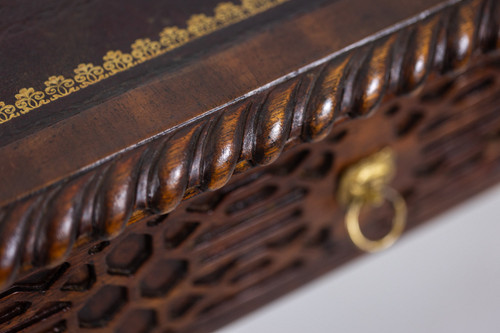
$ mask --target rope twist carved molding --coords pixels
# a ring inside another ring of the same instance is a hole
[[[337,122],[367,115],[384,99],[416,90],[429,77],[463,69],[474,57],[499,49],[500,6],[496,0],[469,0],[444,8],[420,21],[374,41],[351,50],[256,95],[252,96],[166,136],[127,152],[85,173],[4,207],[0,211],[0,283],[4,288],[29,268],[54,265],[63,261],[77,241],[115,237],[128,224],[150,214],[165,214],[171,211],[184,199],[203,191],[215,190],[223,186],[233,174],[255,166],[271,164],[287,145],[320,140],[326,136]]]

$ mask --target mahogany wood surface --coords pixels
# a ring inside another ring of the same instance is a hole
[[[499,180],[498,51],[500,44],[500,4],[495,0],[383,0],[377,1],[355,0],[245,0],[232,3],[250,16],[216,28],[164,53],[136,53],[137,38],[157,39],[163,26],[182,26],[196,14],[218,17],[217,1],[174,1],[168,9],[155,0],[143,6],[137,1],[75,1],[70,5],[54,0],[43,5],[33,2],[0,1],[0,53],[2,85],[0,104],[0,264],[0,322],[9,333],[24,330],[126,329],[127,312],[147,329],[171,332],[209,331],[359,254],[346,238],[342,222],[344,212],[334,198],[337,177],[347,165],[389,144],[398,151],[398,176],[394,184],[408,199],[410,225],[415,225]],[[43,81],[53,74],[68,77],[79,63],[99,64],[108,50],[130,52],[135,65],[94,82],[77,81],[79,89],[58,91],[38,107],[29,109],[21,102],[29,87],[42,92]],[[378,228],[388,213],[383,211],[365,216],[377,236],[387,230]]]
[[[243,36],[226,31],[235,41],[230,45],[217,41],[210,47],[222,49],[217,52],[199,54],[196,58],[186,55],[187,60],[178,59],[183,65],[161,57],[133,68],[135,81],[128,78],[114,77],[68,97],[75,98],[80,97],[84,101],[60,100],[70,105],[57,105],[59,101],[48,105],[46,110],[30,113],[18,119],[23,122],[19,129],[8,129],[17,125],[17,118],[2,125],[1,141],[11,144],[0,148],[0,154],[10,161],[10,165],[2,165],[0,170],[5,184],[0,190],[0,204],[4,204],[62,180],[75,173],[155,136],[165,134],[208,112],[214,112],[221,107],[259,88],[294,72],[381,30],[403,21],[443,2],[438,0],[422,0],[406,3],[396,0],[383,0],[377,3],[363,0],[332,1],[309,13],[293,16],[281,24],[265,29],[261,25],[257,25]],[[117,90],[118,96],[108,98],[117,93],[106,93],[108,99],[95,101],[96,95],[108,90]],[[282,7],[272,9],[278,22],[282,20]],[[313,2],[303,1],[302,11],[314,9]],[[69,71],[79,62],[70,58]],[[125,90],[122,85],[130,80],[133,87]],[[25,130],[25,122],[29,122],[33,116],[32,125]],[[54,117],[50,109],[57,107]],[[61,117],[72,116],[68,119],[62,122]],[[16,59],[9,58],[4,63],[9,63]],[[93,105],[80,105],[91,101]],[[102,55],[104,51],[99,49],[97,54]],[[79,110],[66,112],[67,108]],[[41,122],[42,126],[31,129]],[[134,75],[128,71],[122,74]]]
[[[223,188],[185,201],[170,214],[149,217],[127,227],[123,233],[111,241],[96,241],[78,246],[64,263],[51,269],[41,270],[19,281],[0,295],[0,326],[3,332],[209,332],[360,254],[347,235],[343,221],[344,212],[335,198],[339,176],[350,164],[387,146],[392,147],[397,155],[397,175],[392,185],[404,196],[409,208],[408,223],[409,229],[500,180],[500,54],[480,61],[463,73],[445,76],[425,85],[420,93],[388,100],[370,117],[340,124],[321,142],[304,144],[291,148],[274,163],[236,176]],[[361,218],[364,231],[369,237],[378,238],[388,231],[393,212],[389,205],[379,209],[365,211]]]

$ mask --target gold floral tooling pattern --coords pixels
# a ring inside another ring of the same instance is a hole
[[[181,46],[193,40],[272,8],[290,0],[242,0],[240,6],[229,2],[219,3],[214,10],[214,15],[196,14],[192,15],[186,24],[186,28],[171,26],[164,28],[159,34],[159,40],[152,40],[148,38],[138,39],[132,43],[130,53],[117,50],[110,50],[104,55],[102,64],[81,63],[73,71],[75,76],[67,78],[61,75],[50,76],[45,83],[45,87],[38,90],[33,87],[23,88],[16,94],[14,103],[10,105],[0,100],[0,125],[20,116],[51,102],[94,84],[118,73],[126,70]]]

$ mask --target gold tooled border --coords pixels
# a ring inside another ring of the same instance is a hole
[[[213,17],[202,14],[193,14],[186,23],[187,27],[183,29],[176,26],[170,26],[163,29],[159,35],[159,40],[152,40],[148,38],[137,39],[131,46],[131,53],[125,53],[119,50],[109,51],[103,57],[103,63],[97,66],[92,63],[81,63],[74,70],[74,78],[66,78],[61,75],[50,76],[45,83],[44,91],[38,90],[32,87],[20,89],[16,95],[14,105],[0,101],[0,125],[20,116],[51,102],[101,81],[118,73],[129,69],[139,64],[157,57],[169,51],[179,47],[193,40],[238,22],[274,7],[290,0],[242,0],[240,5],[236,5],[230,2],[219,3],[215,8]]]

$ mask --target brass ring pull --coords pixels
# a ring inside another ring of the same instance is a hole
[[[345,221],[348,234],[355,245],[363,251],[374,252],[390,247],[401,235],[405,227],[407,212],[406,204],[403,198],[399,193],[388,186],[395,172],[395,154],[391,149],[386,148],[358,162],[351,166],[342,174],[338,191],[338,199],[346,208],[346,214]],[[371,240],[366,238],[363,234],[360,227],[359,217],[362,207],[366,205],[374,207],[380,206],[385,200],[391,202],[394,209],[394,214],[391,231],[385,236],[378,240]]]
[[[365,237],[361,230],[359,220],[360,209],[366,204],[364,201],[359,199],[352,202],[347,209],[345,220],[348,233],[351,239],[356,246],[362,250],[368,252],[375,252],[391,247],[401,235],[405,227],[406,221],[406,211],[407,211],[405,202],[401,195],[391,188],[385,188],[383,192],[384,194],[384,198],[392,203],[394,210],[394,216],[392,220],[392,227],[389,233],[379,240],[370,240]]]

